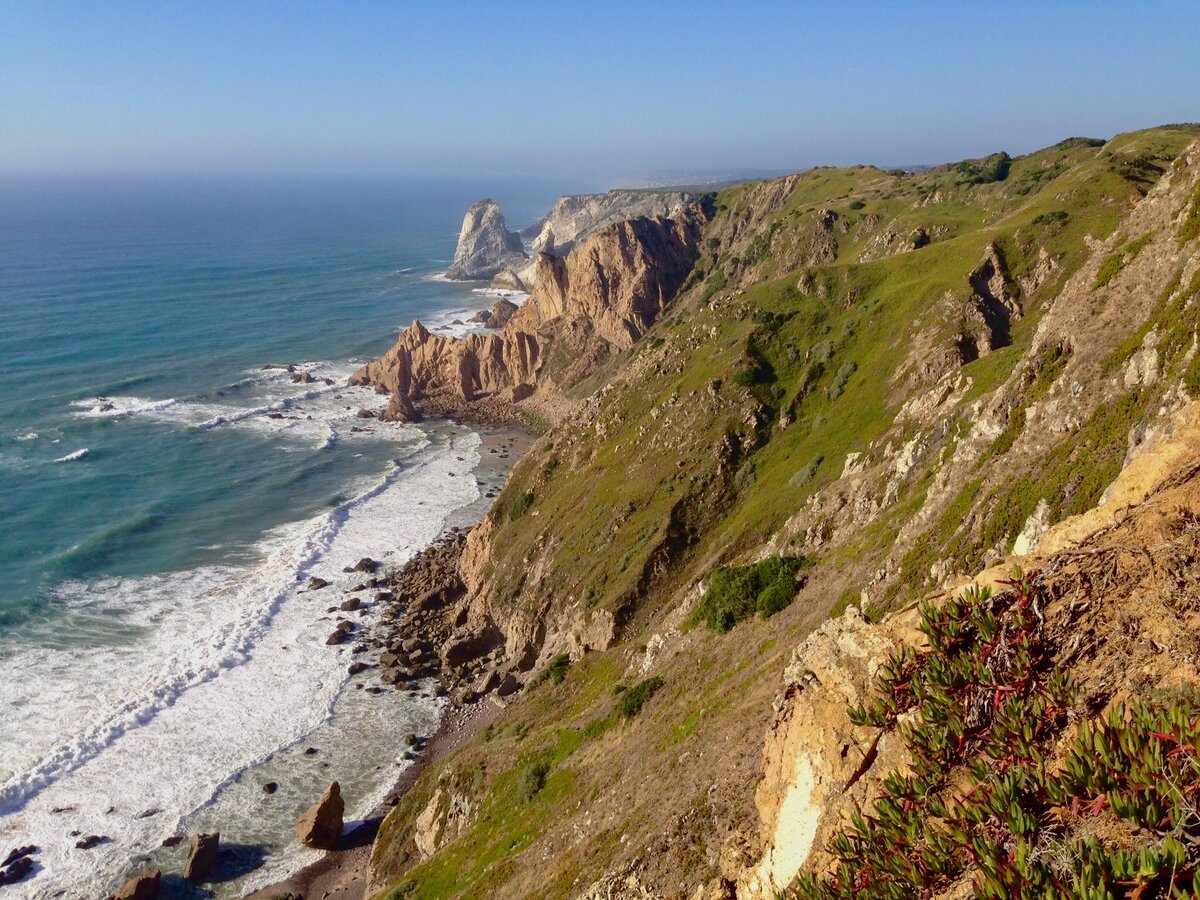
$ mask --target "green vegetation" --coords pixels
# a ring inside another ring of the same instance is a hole
[[[1061,766],[1050,763],[1053,746],[1065,727],[1077,691],[1050,663],[1042,613],[1047,597],[1037,576],[1018,577],[999,597],[976,589],[940,608],[921,604],[921,627],[928,639],[929,651],[903,650],[883,667],[874,700],[850,713],[854,722],[898,730],[914,762],[914,773],[887,777],[883,796],[868,815],[854,814],[851,825],[833,840],[838,869],[825,879],[801,874],[796,893],[799,898],[881,898],[885,900],[936,895],[970,872],[974,896],[991,900],[1016,897],[1192,897],[1200,893],[1197,798],[1200,793],[1200,709],[1193,704],[1115,706],[1105,721],[1085,723],[1071,742]],[[911,724],[896,725],[902,714]]]
[[[556,654],[529,684],[530,689],[535,688],[547,682],[551,682],[555,684],[560,684],[564,681],[571,662],[570,657],[567,653]]]
[[[661,677],[655,676],[640,682],[633,687],[621,693],[616,709],[616,713],[621,719],[628,721],[638,716],[647,702],[660,690],[664,683]]]
[[[1180,247],[1200,236],[1200,185],[1195,190],[1186,216],[1177,233],[1177,239]]]
[[[727,277],[723,269],[719,269],[709,276],[705,284],[705,288],[702,297],[702,302],[706,303],[714,296],[725,288],[727,284]]]
[[[541,759],[527,764],[521,771],[517,784],[517,798],[524,803],[528,803],[544,788],[549,770],[549,764]]]
[[[1102,263],[1098,271],[1093,287],[1100,288],[1110,283],[1140,252],[1153,238],[1153,232],[1147,232],[1139,237],[1128,241],[1113,251]]]
[[[531,492],[527,491],[516,498],[509,510],[508,516],[510,521],[514,522],[521,518],[529,509],[532,505],[535,499],[535,495]]]
[[[703,623],[713,630],[724,633],[756,612],[764,618],[769,617],[790,604],[798,590],[795,575],[808,564],[803,558],[791,556],[772,557],[744,566],[724,566],[713,570],[709,577],[709,585],[692,618],[694,624]]]

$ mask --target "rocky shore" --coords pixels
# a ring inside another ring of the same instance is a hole
[[[318,897],[357,900],[366,894],[371,843],[384,817],[403,797],[429,765],[463,745],[506,706],[503,681],[489,667],[490,657],[471,657],[469,648],[451,643],[465,590],[459,569],[470,529],[453,525],[436,541],[394,572],[386,572],[373,560],[362,560],[357,568],[367,577],[346,591],[337,608],[352,613],[366,597],[382,608],[372,624],[360,634],[334,629],[335,644],[352,643],[350,674],[371,673],[355,686],[372,693],[421,690],[432,677],[438,680],[433,692],[447,702],[437,729],[425,739],[411,734],[395,734],[398,755],[409,762],[385,798],[358,827],[342,835],[340,845],[286,879],[249,894],[253,900]],[[510,429],[486,435],[479,475],[484,483],[499,473],[506,473],[532,442],[529,434]],[[486,490],[480,502],[490,504],[494,491]]]

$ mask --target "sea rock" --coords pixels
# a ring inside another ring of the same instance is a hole
[[[315,576],[309,578],[308,587],[309,590],[318,590],[328,586],[330,582],[322,578]]]
[[[478,280],[491,278],[504,269],[520,267],[528,259],[519,234],[508,231],[500,206],[489,198],[475,203],[465,214],[460,232],[453,262],[445,275],[452,280]]]
[[[476,320],[481,322],[487,327],[493,329],[501,329],[507,325],[519,308],[515,303],[503,298],[494,304],[490,311],[482,311],[476,316]]]
[[[192,837],[190,850],[183,869],[183,879],[190,881],[202,881],[207,878],[215,868],[218,861],[220,836],[219,832],[212,833],[198,833]]]
[[[369,668],[368,664],[363,662],[353,662],[348,667],[348,674],[352,676],[360,673]]]
[[[0,867],[6,867],[18,860],[38,852],[39,848],[35,845],[18,846],[11,850],[0,865]]]
[[[407,680],[407,673],[402,669],[393,667],[391,668],[386,668],[381,674],[380,678],[383,683],[391,685],[402,683]]]
[[[360,408],[356,414],[357,418],[364,419],[371,419],[376,418],[376,413],[372,410],[364,408]]]
[[[364,557],[357,562],[352,570],[364,573],[373,573],[378,570],[381,564],[379,562],[368,557]]]
[[[86,850],[94,847],[109,840],[106,836],[92,834],[81,838],[74,846],[78,849]]]
[[[339,628],[329,635],[326,641],[326,645],[331,646],[336,646],[341,644],[348,640],[350,636],[348,632],[344,631]]]
[[[358,609],[361,605],[361,599],[357,597],[351,597],[341,603],[339,607],[340,611],[353,611]]]
[[[344,803],[340,793],[340,787],[338,781],[333,781],[315,804],[299,817],[296,828],[297,837],[299,841],[307,846],[322,849],[336,849],[340,843],[343,825]]]
[[[265,783],[262,787],[264,793],[269,794],[274,794],[278,789],[278,783],[272,781]]]
[[[29,856],[22,856],[0,868],[0,885],[14,884],[23,880],[32,872],[34,864],[33,859]]]
[[[517,271],[510,269],[505,269],[494,276],[491,281],[489,287],[495,290],[509,290],[517,292],[524,292],[527,288]]]
[[[120,889],[113,895],[112,900],[155,900],[159,894],[161,882],[161,871],[156,868],[148,868],[134,876],[124,883]]]

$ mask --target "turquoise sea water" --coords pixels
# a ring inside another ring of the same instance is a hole
[[[514,228],[536,220],[568,186],[508,181],[461,183],[165,179],[0,180],[0,708],[0,845],[33,842],[45,848],[27,895],[106,889],[131,858],[151,855],[163,836],[220,817],[243,821],[246,843],[278,851],[294,812],[284,804],[264,815],[258,793],[238,794],[249,773],[274,766],[299,742],[410,716],[414,729],[433,723],[431,700],[385,713],[347,696],[344,662],[323,647],[325,602],[298,589],[310,573],[335,578],[360,555],[411,554],[481,496],[472,472],[480,457],[479,436],[456,425],[390,426],[356,417],[359,407],[379,408],[384,398],[344,385],[350,371],[388,348],[397,330],[416,317],[437,326],[491,304],[495,297],[435,277],[448,264],[464,209],[483,195],[497,196]],[[68,828],[112,837],[103,847],[80,852],[62,837]],[[326,773],[292,777],[297,804]],[[362,803],[380,786],[371,782],[356,789]],[[163,811],[141,821],[132,814],[152,808]]]

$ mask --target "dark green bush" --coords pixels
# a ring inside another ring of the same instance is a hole
[[[508,514],[509,520],[514,522],[522,517],[532,505],[535,499],[535,495],[531,492],[525,492],[513,502]]]
[[[530,802],[544,787],[549,768],[547,763],[539,760],[528,764],[521,772],[518,780],[517,791],[518,798],[523,802]]]
[[[639,683],[621,694],[616,709],[618,716],[627,721],[636,717],[641,711],[644,706],[663,685],[663,678],[654,676]]]
[[[855,199],[849,203],[849,208],[853,210],[859,210],[863,209],[866,205],[864,201]]]
[[[781,556],[768,558],[746,566],[726,566],[717,568],[710,574],[709,585],[692,618],[693,623],[703,623],[713,630],[724,633],[756,612],[766,618],[786,607],[797,593],[796,573],[807,565],[802,557]]]
[[[560,653],[553,657],[530,683],[530,688],[535,688],[551,680],[555,684],[561,684],[565,678],[571,662],[570,657],[567,653]]]

